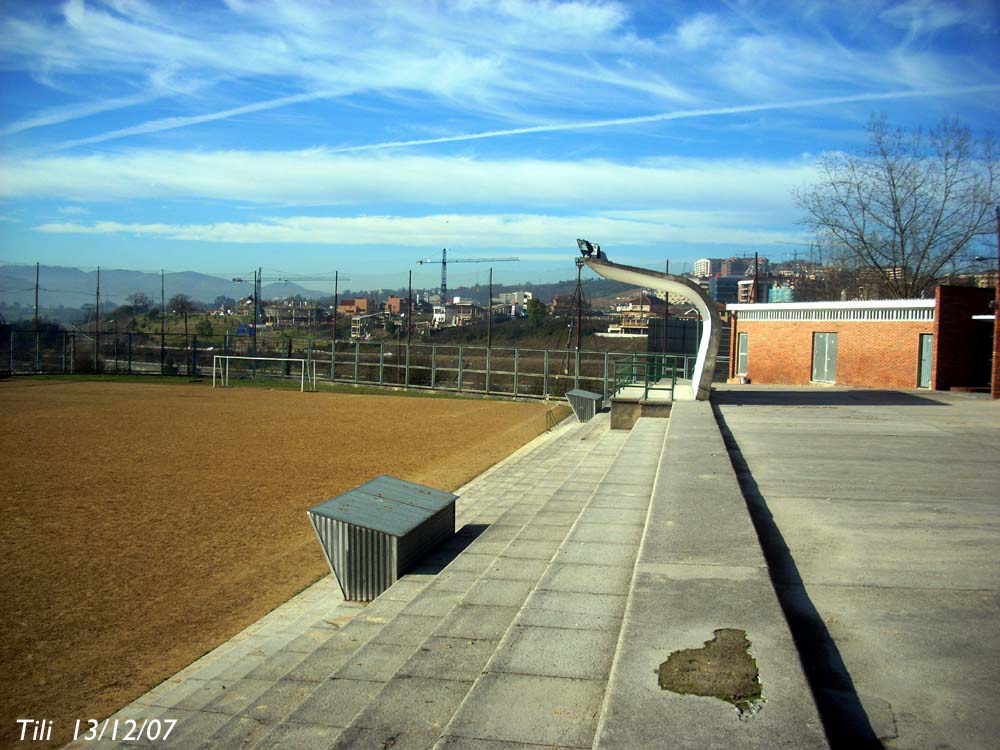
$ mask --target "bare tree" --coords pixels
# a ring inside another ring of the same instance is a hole
[[[144,313],[151,309],[153,301],[149,296],[142,292],[135,292],[126,298],[127,303],[132,307],[135,313]]]
[[[971,269],[976,246],[991,233],[991,205],[997,200],[997,167],[992,136],[975,139],[968,128],[949,118],[927,133],[892,129],[884,118],[873,118],[868,125],[869,144],[861,155],[834,153],[821,156],[819,182],[796,193],[797,202],[806,214],[805,223],[810,226],[828,257],[857,272],[860,282],[891,298],[918,298],[930,294],[937,280]]]

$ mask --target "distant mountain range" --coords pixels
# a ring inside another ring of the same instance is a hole
[[[98,272],[58,266],[40,266],[39,305],[43,310],[61,307],[77,309],[94,303]],[[195,301],[210,304],[221,296],[237,299],[252,293],[252,283],[238,283],[228,279],[194,272],[164,273],[163,281],[166,300],[178,293],[186,294]],[[100,269],[101,309],[125,303],[129,294],[146,293],[158,307],[161,293],[161,279],[160,274],[125,270]],[[7,265],[0,267],[0,305],[34,306],[35,265]],[[550,283],[493,285],[494,296],[520,290],[530,291],[547,304],[557,295],[571,295],[575,293],[576,279]],[[637,295],[638,291],[626,284],[604,279],[587,279],[582,282],[585,299],[613,298],[626,294]],[[331,293],[306,288],[292,282],[266,283],[262,288],[262,298],[271,299],[298,295],[306,299],[329,298]],[[485,305],[488,294],[487,286],[481,285],[476,287],[459,286],[449,289],[448,297],[457,296],[473,299]],[[341,298],[360,296],[378,296],[376,292],[353,291],[341,288]],[[381,290],[388,292],[405,294],[406,290]],[[438,289],[430,289],[426,292],[436,293]]]
[[[98,272],[58,266],[40,266],[39,303],[44,309],[62,306],[76,308],[94,302]],[[219,296],[238,298],[252,293],[252,283],[236,283],[231,280],[194,272],[165,273],[163,277],[164,294],[167,299],[180,292],[199,302],[211,303]],[[146,294],[158,305],[161,293],[161,274],[124,270],[100,269],[101,306],[125,303],[128,296],[138,292]],[[7,265],[0,267],[0,301],[10,304],[34,305],[35,265]],[[264,284],[261,296],[266,299],[299,295],[305,298],[329,297],[329,292],[311,290],[291,282]]]

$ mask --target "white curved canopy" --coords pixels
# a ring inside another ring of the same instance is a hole
[[[584,263],[597,273],[607,278],[661,291],[667,294],[666,304],[670,294],[683,296],[692,302],[701,315],[703,326],[692,381],[696,400],[708,399],[715,368],[715,364],[718,352],[720,320],[714,304],[701,287],[685,278],[655,271],[613,263],[598,249],[595,255],[583,257]]]

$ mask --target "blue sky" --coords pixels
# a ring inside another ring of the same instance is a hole
[[[996,125],[1000,99],[1000,12],[995,2],[743,2],[707,3],[492,0],[368,2],[71,0],[63,3],[4,0],[0,16],[0,261],[229,274],[263,266],[266,274],[348,274],[351,287],[400,287],[413,269],[415,286],[437,286],[440,267],[414,263],[447,247],[450,257],[520,257],[494,267],[497,282],[571,278],[577,236],[600,242],[613,260],[660,268],[669,257],[674,271],[699,257],[758,252],[778,260],[809,247],[791,191],[813,180],[818,153],[863,147],[865,124],[874,113],[907,128],[932,126],[945,116],[959,118],[977,132]],[[489,263],[449,266],[449,285],[485,282]]]

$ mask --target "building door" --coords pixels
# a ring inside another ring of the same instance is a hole
[[[813,336],[813,348],[812,381],[832,384],[836,382],[836,375],[838,342],[836,333],[816,332]]]
[[[918,383],[918,388],[931,388],[931,383],[932,355],[933,349],[933,334],[920,334],[919,350]]]
[[[743,376],[747,374],[748,335],[749,333],[738,333],[737,351],[736,375]]]

